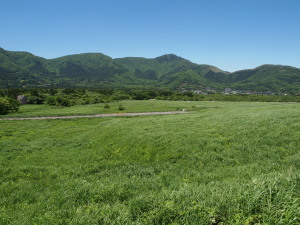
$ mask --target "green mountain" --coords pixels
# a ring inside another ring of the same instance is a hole
[[[238,90],[284,92],[291,93],[300,91],[300,69],[288,66],[274,65],[264,65],[254,69],[237,71],[232,73],[225,72],[213,66],[196,64],[173,54],[168,54],[155,58],[150,59],[139,57],[130,57],[114,59],[101,53],[88,53],[65,56],[53,59],[47,59],[39,57],[27,52],[22,52],[6,51],[0,47],[0,87],[4,88],[11,87],[48,87],[52,86],[61,87],[137,87],[150,87],[184,89],[190,90],[195,89],[199,90],[209,87],[217,90],[221,90],[225,88],[232,88]]]
[[[24,52],[20,52],[6,51],[0,48],[0,87],[36,87],[59,86],[82,86],[86,85],[89,86],[98,82],[108,80],[115,75],[124,73],[128,70],[119,65],[116,64],[113,59],[100,53],[89,53],[66,56],[50,60],[35,56],[30,53]]]
[[[84,54],[79,54],[61,57],[59,58],[48,60],[48,63],[55,72],[55,73],[61,77],[78,79],[87,79],[87,80],[91,79],[104,80],[109,78],[115,74],[121,74],[127,71],[126,69],[119,65],[111,58],[103,54],[99,53],[86,53]]]
[[[138,57],[130,57],[115,59],[117,63],[126,67],[133,80],[138,81],[144,84],[151,84],[155,86],[162,87],[181,87],[188,84],[191,87],[197,87],[202,86],[209,81],[202,76],[210,71],[222,71],[217,68],[212,66],[206,65],[199,65],[191,62],[183,58],[177,56],[173,54],[167,54],[153,59],[149,59]]]
[[[216,83],[239,90],[248,90],[264,92],[270,91],[274,92],[289,93],[300,92],[300,69],[294,67],[278,65],[263,65],[253,69],[237,71],[233,73],[226,73],[228,74],[220,73],[214,73],[210,72],[204,75],[205,77],[215,83]]]
[[[31,86],[40,86],[49,83],[47,76],[49,75],[50,71],[46,68],[47,64],[47,60],[43,58],[35,56],[32,54],[25,52],[18,52],[6,51],[0,47],[0,87],[8,87]]]
[[[191,62],[187,60],[172,54],[168,54],[152,59],[141,58],[135,57],[130,57],[115,59],[115,61],[129,69],[131,73],[135,74],[137,78],[138,77],[146,79],[157,80],[172,74],[188,70],[202,71],[203,73],[209,70],[210,66],[202,65],[198,65]]]

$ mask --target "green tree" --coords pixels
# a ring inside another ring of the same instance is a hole
[[[19,109],[20,104],[17,100],[7,97],[0,97],[0,114],[3,115],[7,114],[11,112],[17,112]]]
[[[52,96],[48,96],[50,97],[47,97],[46,102],[46,104],[51,105],[56,105],[57,103],[56,98]]]
[[[30,104],[42,104],[44,103],[44,99],[40,96],[39,96],[31,95],[33,96],[28,96],[28,98],[27,103]]]
[[[57,100],[58,105],[63,106],[71,106],[72,105],[71,101],[67,98],[61,97],[56,97],[56,102]]]

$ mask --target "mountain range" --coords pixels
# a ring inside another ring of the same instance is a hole
[[[127,87],[130,88],[166,88],[192,90],[202,90],[208,88],[219,90],[226,88],[231,88],[237,90],[247,90],[260,92],[293,93],[300,91],[300,69],[295,67],[279,65],[263,65],[254,69],[242,70],[231,73],[222,70],[214,66],[194,63],[173,54],[168,54],[151,59],[139,57],[129,57],[113,59],[110,57],[100,53],[85,53],[65,56],[53,59],[47,59],[39,57],[27,52],[8,51],[0,48],[0,88],[24,88],[37,87],[41,88],[56,87],[79,87],[102,88],[110,87],[117,88]]]

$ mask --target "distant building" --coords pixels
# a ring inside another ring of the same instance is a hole
[[[200,90],[194,90],[196,91],[192,91],[196,94],[201,94],[206,95],[208,94]]]
[[[222,92],[226,95],[231,94],[237,94],[237,91],[235,91],[229,88],[225,88],[224,92]]]
[[[27,97],[23,95],[18,95],[17,98],[18,101],[23,105],[23,104],[27,104]]]

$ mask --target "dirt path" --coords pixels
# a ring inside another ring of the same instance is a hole
[[[42,117],[33,117],[15,118],[1,118],[0,120],[34,120],[53,119],[64,119],[83,118],[87,118],[106,117],[111,117],[130,116],[138,116],[157,115],[165,115],[176,114],[189,113],[185,111],[170,111],[168,112],[153,112],[135,113],[120,113],[104,114],[88,115],[84,115],[66,116],[60,116]]]

